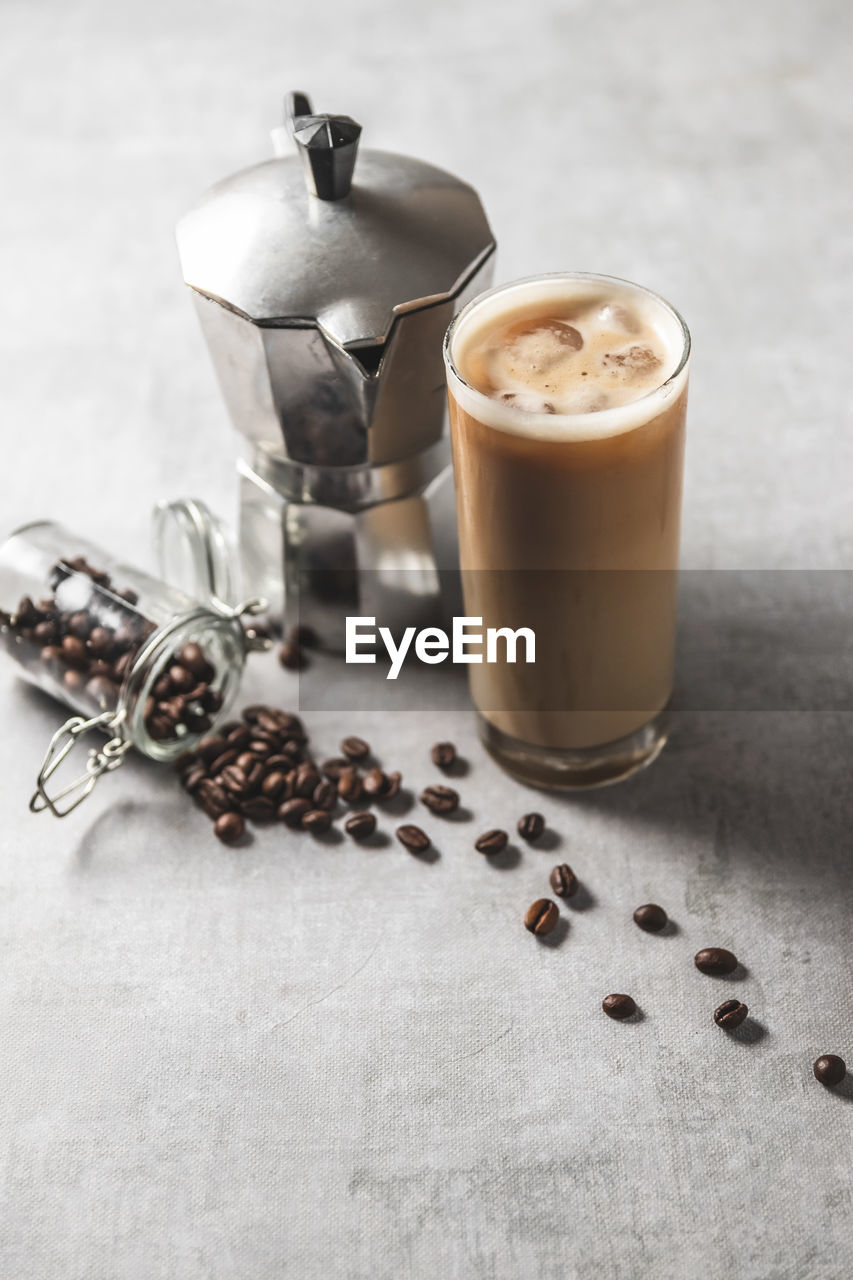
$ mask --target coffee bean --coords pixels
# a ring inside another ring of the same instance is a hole
[[[75,635],[65,635],[61,643],[61,655],[64,662],[75,668],[82,668],[86,666],[87,656],[84,641]]]
[[[209,779],[205,779],[198,786],[195,793],[195,797],[203,810],[210,818],[218,818],[221,814],[235,809],[235,800],[221,786]]]
[[[376,816],[372,812],[364,811],[351,814],[344,823],[344,829],[355,841],[360,842],[366,840],[373,835],[377,825]]]
[[[402,781],[402,774],[398,771],[392,771],[386,775],[386,784],[385,789],[378,799],[383,802],[391,800],[399,794]]]
[[[303,815],[311,810],[311,803],[306,798],[292,798],[280,804],[277,813],[278,818],[291,828],[298,828],[301,824]]]
[[[258,739],[254,739],[250,742],[247,751],[258,759],[265,760],[272,752],[272,748],[269,742],[263,741]]]
[[[172,693],[171,682],[168,673],[163,673],[154,683],[150,691],[156,700],[161,700],[168,698]]]
[[[631,996],[621,993],[615,993],[606,996],[602,1002],[602,1009],[611,1019],[622,1020],[632,1017],[637,1011],[637,1005]]]
[[[339,777],[337,783],[338,794],[341,800],[349,804],[354,804],[361,798],[363,786],[361,777],[354,768],[343,770]]]
[[[413,824],[405,824],[398,827],[395,832],[396,838],[408,851],[414,854],[421,854],[427,851],[431,845],[430,837],[419,827]]]
[[[212,761],[210,765],[210,773],[215,776],[228,766],[237,762],[238,756],[236,749],[232,748],[227,748],[223,752]]]
[[[355,736],[350,736],[343,739],[339,744],[339,748],[343,756],[352,761],[359,761],[364,759],[370,752],[369,744],[364,740]]]
[[[97,706],[103,710],[115,708],[117,702],[118,688],[113,682],[103,675],[96,675],[88,680],[86,687],[86,694]]]
[[[180,695],[172,698],[161,701],[158,705],[158,709],[159,713],[166,717],[172,722],[173,726],[186,721],[187,717],[187,709],[184,700]]]
[[[292,713],[283,711],[277,708],[267,707],[266,712],[274,719],[278,729],[283,737],[303,742],[307,741],[307,736],[300,718]]]
[[[20,627],[35,626],[39,619],[39,615],[31,598],[25,595],[19,603],[14,618],[15,626]]]
[[[120,655],[114,665],[114,671],[116,680],[120,683],[124,681],[132,667],[134,662],[135,655],[133,651],[129,651]]]
[[[247,725],[239,725],[229,730],[225,735],[228,745],[233,747],[240,752],[245,749],[252,738],[251,731]]]
[[[325,759],[321,764],[320,769],[324,776],[333,781],[337,781],[344,771],[349,771],[351,768],[351,762],[344,757]]]
[[[635,923],[642,929],[647,932],[657,933],[664,929],[668,922],[667,912],[657,904],[644,904],[635,909],[633,916]]]
[[[220,783],[226,791],[238,798],[242,798],[248,795],[249,790],[247,782],[247,776],[241,768],[235,763],[226,767],[220,775]]]
[[[718,1006],[714,1013],[714,1021],[720,1027],[726,1030],[731,1030],[741,1025],[748,1015],[748,1007],[744,1004],[735,999],[730,999]]]
[[[155,741],[165,741],[174,736],[174,724],[168,717],[156,712],[148,718],[145,723],[146,730],[151,738]]]
[[[290,772],[293,766],[293,762],[285,755],[281,753],[277,753],[267,757],[264,764],[268,771],[278,771],[286,774]]]
[[[312,802],[315,808],[324,810],[333,811],[336,805],[338,796],[338,792],[334,783],[327,779],[322,779],[315,788],[312,794]]]
[[[479,836],[474,843],[475,850],[486,856],[491,856],[501,853],[506,847],[508,843],[508,833],[501,829],[490,829]]]
[[[91,631],[88,638],[87,645],[89,652],[95,657],[108,655],[113,648],[113,636],[111,631],[104,627],[100,626],[96,626]]]
[[[723,976],[731,973],[738,967],[738,960],[731,951],[721,948],[705,948],[697,952],[694,961],[696,967],[706,975],[715,976]]]
[[[457,758],[457,752],[454,744],[450,742],[438,742],[431,747],[430,757],[433,764],[438,768],[445,770],[449,770],[453,768]]]
[[[270,709],[264,704],[250,704],[243,709],[242,713],[242,719],[248,724],[254,724],[260,715],[264,714]]]
[[[180,774],[201,763],[196,750],[182,752],[174,759],[173,764],[174,769]]]
[[[281,732],[282,726],[281,719],[268,708],[264,708],[257,715],[254,723],[259,733],[268,733],[276,740]]]
[[[533,902],[526,912],[524,918],[524,924],[526,929],[538,936],[544,936],[550,933],[558,923],[559,917],[559,911],[557,906],[552,900],[542,898]]]
[[[817,1058],[813,1065],[813,1074],[820,1083],[830,1087],[838,1085],[844,1080],[846,1073],[846,1062],[840,1057],[833,1054],[827,1054]]]
[[[276,815],[276,807],[272,800],[262,795],[255,795],[242,799],[239,804],[240,811],[254,822],[270,822]]]
[[[577,877],[568,864],[563,863],[554,866],[549,877],[549,882],[552,889],[559,897],[570,898],[576,894],[579,884]]]
[[[363,793],[374,798],[384,795],[388,787],[388,780],[385,774],[380,768],[376,767],[369,770],[362,780]]]
[[[60,647],[56,645],[46,646],[41,650],[39,657],[42,664],[46,666],[50,666],[61,660],[62,655],[62,651]]]
[[[65,671],[63,675],[63,683],[66,689],[71,693],[77,694],[81,691],[85,683],[85,677],[83,673],[76,669],[72,668]]]
[[[244,772],[247,772],[254,767],[258,759],[251,752],[245,751],[237,755],[235,762],[236,766]]]
[[[182,776],[181,783],[185,790],[191,794],[199,787],[202,782],[206,780],[207,776],[204,766],[200,763],[191,768]]]
[[[222,707],[224,699],[223,695],[220,690],[208,686],[202,695],[200,699],[201,704],[204,710],[214,716]]]
[[[246,789],[249,794],[253,794],[259,791],[263,780],[265,776],[265,769],[263,763],[256,761],[246,773]]]
[[[187,707],[184,713],[182,721],[188,732],[193,735],[198,735],[207,733],[212,727],[212,721],[210,717],[204,714],[197,713]]]
[[[82,640],[87,640],[93,628],[94,623],[91,615],[83,609],[72,614],[68,622],[68,629],[71,635]]]
[[[266,775],[261,784],[261,791],[263,795],[273,801],[278,800],[285,788],[286,784],[286,775],[278,770],[274,770]]]
[[[59,637],[59,628],[56,622],[52,620],[47,620],[38,623],[35,627],[33,634],[36,641],[43,645],[49,645],[54,643]]]
[[[307,664],[301,645],[286,639],[281,645],[278,652],[279,664],[286,669],[296,671],[304,669]]]
[[[533,843],[539,839],[545,830],[545,820],[543,814],[536,812],[532,812],[522,816],[517,823],[517,829],[520,836],[529,843]]]
[[[197,682],[192,672],[187,668],[179,664],[174,664],[168,668],[168,675],[172,689],[177,693],[188,693],[195,688]]]
[[[238,812],[225,812],[215,819],[214,831],[219,840],[226,844],[235,844],[242,838],[245,829],[243,817]]]
[[[302,817],[301,824],[302,828],[308,831],[312,834],[320,834],[329,830],[332,823],[331,813],[325,809],[309,809]]]
[[[424,789],[420,796],[420,801],[430,812],[440,815],[447,815],[457,811],[459,804],[459,794],[451,787],[439,784],[433,784]]]
[[[177,664],[186,669],[200,680],[202,677],[202,673],[208,665],[206,657],[201,646],[195,642],[191,642],[184,645],[177,654]]]
[[[200,759],[209,764],[217,758],[220,754],[226,750],[227,744],[225,738],[219,735],[214,735],[201,738],[195,748],[197,754]]]
[[[306,762],[298,766],[294,782],[294,795],[301,797],[311,797],[320,781],[320,776],[310,763]]]

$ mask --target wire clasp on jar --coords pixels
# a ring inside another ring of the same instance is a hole
[[[128,707],[125,687],[117,709],[106,711],[90,719],[78,715],[70,717],[51,738],[37,777],[36,788],[29,802],[30,811],[36,813],[49,810],[57,817],[65,817],[87,798],[100,778],[122,765],[134,741],[128,730]],[[99,748],[89,747],[85,772],[55,794],[49,793],[47,785],[53,775],[84,735],[92,732],[112,734],[105,745]],[[207,608],[200,606],[197,612],[200,616],[212,612],[219,617],[235,623],[263,612],[268,607],[266,599],[254,598],[233,607],[214,599]],[[134,667],[143,667],[162,647],[171,634],[197,615],[193,613],[181,617],[154,633],[136,656]],[[250,629],[242,637],[247,651],[269,649],[270,640]],[[71,802],[61,808],[61,802],[72,796]]]
[[[122,707],[118,712],[108,711],[88,720],[81,716],[70,717],[53,736],[50,742],[37,778],[36,789],[29,802],[29,809],[35,813],[48,809],[59,818],[71,813],[90,794],[100,777],[120,766],[132,744],[121,732],[126,713]],[[48,791],[47,785],[52,776],[84,735],[91,732],[102,733],[112,731],[113,735],[101,748],[89,748],[86,772],[52,796]],[[71,796],[76,797],[68,804],[60,808],[62,801]]]

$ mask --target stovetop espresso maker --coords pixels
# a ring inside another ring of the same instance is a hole
[[[245,442],[240,462],[240,543],[244,593],[267,597],[274,612],[312,627],[327,647],[342,648],[346,615],[375,615],[396,623],[423,625],[439,612],[440,570],[455,565],[455,520],[446,429],[442,337],[453,315],[490,283],[495,243],[479,198],[469,185],[421,160],[380,151],[357,151],[362,127],[348,116],[315,114],[306,95],[296,92],[287,98],[285,124],[272,132],[276,156],[218,182],[178,224],[177,236],[184,281],[189,285],[232,421]]]

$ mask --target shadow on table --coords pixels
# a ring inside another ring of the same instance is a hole
[[[679,657],[671,738],[660,759],[645,771],[619,785],[565,798],[566,806],[586,808],[665,830],[714,831],[718,861],[730,854],[759,856],[775,867],[817,868],[834,859],[840,864],[853,828],[853,573],[845,571],[713,572],[683,574],[680,602]]]

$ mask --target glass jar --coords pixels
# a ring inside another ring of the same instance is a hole
[[[234,605],[232,564],[222,526],[201,503],[185,500],[160,505],[155,512],[155,539],[162,571],[183,584],[178,586],[126,564],[60,524],[46,521],[22,526],[0,546],[0,641],[26,678],[76,712],[52,738],[30,806],[64,816],[88,795],[100,776],[118,766],[131,746],[156,761],[170,761],[194,747],[230,705],[238,689],[247,650],[266,646],[240,619],[265,607],[261,600]],[[47,782],[81,736],[97,730],[106,732],[110,741],[90,750],[86,773],[56,793],[48,794]]]

